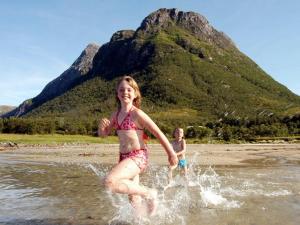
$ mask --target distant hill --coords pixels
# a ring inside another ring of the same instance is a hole
[[[0,106],[0,115],[2,115],[16,108],[15,106],[1,105]]]
[[[141,88],[143,96],[143,109],[159,120],[183,120],[187,123],[198,121],[207,121],[225,116],[242,117],[253,117],[257,115],[288,115],[300,112],[300,98],[263,71],[256,63],[240,51],[227,35],[214,29],[202,15],[194,12],[183,12],[176,9],[159,9],[145,18],[137,30],[123,30],[115,33],[109,42],[100,47],[94,44],[88,46],[70,68],[57,78],[49,83],[39,95],[25,102],[13,111],[3,116],[40,117],[58,117],[81,118],[90,117],[95,118],[101,115],[107,115],[115,106],[114,97],[116,81],[118,77],[129,74],[137,80]]]

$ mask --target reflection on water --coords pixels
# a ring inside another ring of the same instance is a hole
[[[167,167],[157,166],[152,165],[140,179],[143,184],[157,188],[159,192],[159,206],[156,216],[149,218],[134,218],[132,208],[128,202],[127,196],[118,194],[112,194],[104,190],[101,180],[111,167],[87,164],[83,165],[41,164],[26,162],[14,162],[2,159],[0,154],[0,224],[14,225],[21,224],[38,224],[42,225],[63,224],[200,224],[208,225],[223,224],[258,224],[262,225],[277,224],[297,224],[300,220],[300,167],[296,165],[260,167],[256,166],[236,168],[221,168],[201,167],[193,164],[193,159],[190,160],[188,183],[177,173],[172,184],[167,187]]]

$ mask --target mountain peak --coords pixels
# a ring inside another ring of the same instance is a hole
[[[179,10],[175,8],[171,9],[162,8],[147,16],[143,21],[140,28],[144,29],[150,26],[166,26],[168,22],[172,21],[177,23],[190,22],[198,23],[198,25],[205,26],[209,25],[207,28],[210,29],[211,27],[208,22],[205,17],[197,13],[191,12],[187,12],[179,11]]]
[[[209,23],[207,19],[203,16],[197,13],[193,12],[186,12],[180,11],[175,8],[170,9],[162,8],[147,16],[142,22],[140,27],[137,29],[148,33],[153,33],[153,31],[157,31],[163,29],[165,29],[171,26],[175,25],[190,31],[192,33],[198,38],[205,41],[216,44],[219,46],[224,48],[229,47],[235,47],[235,45],[231,39],[226,35],[222,32],[215,30]]]
[[[82,52],[81,54],[75,61],[72,65],[71,68],[75,68],[74,69],[79,71],[82,75],[86,74],[90,69],[92,66],[92,62],[93,58],[97,52],[99,50],[100,46],[94,43],[91,43],[87,45],[87,46]]]

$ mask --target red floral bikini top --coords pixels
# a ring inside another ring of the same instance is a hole
[[[120,125],[118,122],[118,118],[120,110],[119,112],[118,110],[115,121],[116,126],[116,130],[144,130],[141,128],[137,127],[137,126],[133,121],[130,114],[132,110],[132,108],[131,108],[128,113],[125,117],[121,123]]]
[[[115,127],[117,131],[120,130],[139,130],[143,131],[143,129],[138,127],[134,122],[132,119],[130,114],[132,110],[132,108],[131,108],[128,113],[125,117],[121,123],[121,124],[118,123],[118,119],[119,113],[121,111],[118,111],[115,119],[115,123],[116,127]],[[143,133],[143,137],[144,141],[146,141],[150,140],[150,138],[144,131]]]

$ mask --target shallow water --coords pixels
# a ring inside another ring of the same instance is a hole
[[[275,165],[256,162],[251,166],[245,167],[204,167],[193,165],[193,159],[190,159],[188,183],[177,173],[171,186],[166,189],[167,179],[167,167],[151,165],[140,180],[144,185],[157,188],[159,192],[159,207],[156,215],[150,218],[136,218],[126,196],[118,194],[112,194],[106,191],[101,184],[101,180],[111,167],[88,164],[77,165],[71,164],[53,164],[16,161],[2,153],[0,157],[0,224],[14,225],[21,224],[45,225],[60,224],[178,224],[201,224],[208,225],[237,224],[250,225],[254,224],[265,225],[276,224],[295,225],[300,223],[300,166],[295,164]]]

